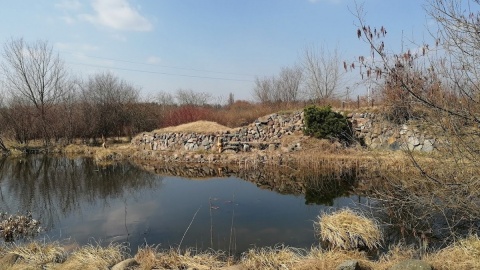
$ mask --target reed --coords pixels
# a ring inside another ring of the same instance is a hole
[[[99,243],[87,245],[79,249],[72,253],[68,260],[62,265],[62,269],[108,269],[117,263],[121,261],[127,257],[128,246],[117,243],[111,243],[107,246],[103,246]]]
[[[278,246],[276,247],[266,247],[255,249],[251,249],[246,252],[241,259],[240,264],[247,269],[267,270],[274,269],[295,269],[294,266],[303,260],[306,250],[283,246]]]
[[[463,269],[480,269],[480,239],[478,235],[473,235],[463,239],[462,239],[452,245],[445,248],[436,253],[428,255],[424,259],[432,265],[438,270]]]
[[[58,242],[45,243],[45,242],[34,241],[24,245],[14,245],[12,249],[7,252],[12,253],[17,255],[21,257],[20,263],[25,266],[34,267],[40,267],[48,263],[59,263],[64,262],[67,257],[67,255],[63,248]]]
[[[184,253],[179,253],[177,249],[157,250],[156,248],[148,247],[147,248],[141,249],[135,258],[140,265],[141,269],[196,269],[200,270],[219,269],[228,265],[226,261],[225,262],[223,252],[206,251],[200,253],[188,248]]]
[[[374,220],[368,218],[349,209],[344,209],[330,214],[324,213],[319,216],[317,222],[314,224],[318,235],[325,244],[332,249],[350,250],[361,249],[374,250],[381,246],[382,239],[382,235],[379,227]]]

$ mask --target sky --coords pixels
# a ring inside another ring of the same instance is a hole
[[[206,92],[220,100],[226,100],[230,92],[234,94],[235,99],[253,100],[254,79],[277,75],[282,67],[290,67],[301,62],[302,55],[306,47],[323,47],[331,51],[336,48],[347,63],[360,55],[368,54],[370,47],[356,37],[357,24],[354,0],[37,0],[0,0],[0,46],[13,39],[22,38],[27,42],[47,41],[65,62],[69,71],[77,77],[86,78],[95,74],[109,71],[140,89],[142,99],[152,102],[159,91],[173,93],[178,89],[189,89],[200,92]],[[398,51],[400,44],[412,41],[420,42],[428,36],[427,27],[429,20],[423,7],[426,2],[419,0],[357,0],[357,4],[363,4],[368,25],[387,28],[388,48]],[[354,81],[357,76],[350,75],[348,80]]]

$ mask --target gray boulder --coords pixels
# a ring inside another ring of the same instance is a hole
[[[420,260],[416,260],[410,259],[411,260],[406,260],[399,263],[390,268],[390,270],[432,270],[432,269],[431,265],[430,265],[424,261]]]
[[[344,262],[338,266],[337,266],[336,270],[360,270],[360,267],[358,261],[354,260],[349,260]]]

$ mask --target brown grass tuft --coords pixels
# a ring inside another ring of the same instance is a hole
[[[463,239],[456,243],[443,249],[436,253],[429,255],[425,256],[424,260],[431,264],[435,269],[439,270],[462,269],[480,269],[480,238],[477,236],[470,236],[469,238]]]
[[[302,253],[305,253],[305,250],[288,247],[280,246],[281,247],[268,248],[268,247],[257,249],[251,249],[243,255],[241,260],[241,264],[248,269],[262,270],[277,269],[292,269],[297,264],[302,261],[303,257]]]
[[[409,259],[414,259],[418,258],[419,250],[412,247],[402,245],[401,243],[396,245],[390,246],[388,252],[382,255],[378,261],[376,261],[376,265],[375,269],[381,270],[385,270],[389,269],[396,264],[402,261]]]
[[[127,253],[126,251],[127,247],[124,245],[116,243],[112,243],[107,246],[103,248],[100,244],[92,245],[92,244],[84,246],[74,252],[69,258],[62,266],[63,269],[108,269],[125,258]]]
[[[14,246],[9,252],[20,256],[23,264],[31,266],[41,266],[50,263],[61,263],[66,259],[67,255],[63,248],[62,248],[58,242],[46,243],[42,243],[35,241],[25,245],[19,246]]]
[[[140,265],[140,269],[196,269],[201,270],[218,269],[226,266],[227,264],[223,258],[223,253],[210,251],[207,252],[197,253],[190,249],[186,250],[183,254],[179,254],[176,249],[172,249],[161,251],[157,251],[157,248],[151,247],[145,247],[147,248],[140,249],[135,258]]]
[[[331,251],[326,251],[319,248],[312,248],[305,258],[305,259],[296,265],[294,269],[302,270],[319,269],[336,269],[337,266],[344,262],[348,260],[354,260],[358,261],[362,269],[373,269],[373,263],[369,261],[364,252],[339,250]]]
[[[135,256],[135,259],[139,264],[140,269],[145,269],[145,270],[154,268],[156,264],[156,260],[157,248],[152,246],[147,246],[143,248],[139,248]]]
[[[382,235],[378,225],[371,219],[369,219],[349,209],[345,209],[329,214],[323,213],[315,224],[317,231],[317,233],[323,242],[327,244],[330,248],[337,249],[352,250],[362,248],[373,250],[377,248],[381,245]]]

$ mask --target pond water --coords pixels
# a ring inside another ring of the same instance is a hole
[[[25,213],[29,211],[38,219],[45,230],[37,238],[53,240],[71,239],[80,245],[91,243],[128,242],[133,253],[143,244],[158,245],[162,248],[177,247],[181,244],[182,248],[190,247],[204,250],[210,248],[223,250],[238,254],[252,247],[271,246],[282,244],[290,246],[307,248],[318,244],[314,233],[313,222],[321,212],[352,205],[357,196],[346,197],[339,193],[337,199],[327,195],[326,205],[322,205],[310,197],[323,197],[311,190],[307,191],[307,200],[303,194],[271,191],[267,186],[247,181],[235,176],[194,179],[153,174],[126,163],[103,166],[98,166],[93,160],[85,158],[68,159],[64,157],[33,156],[0,159],[0,211],[11,213]]]

